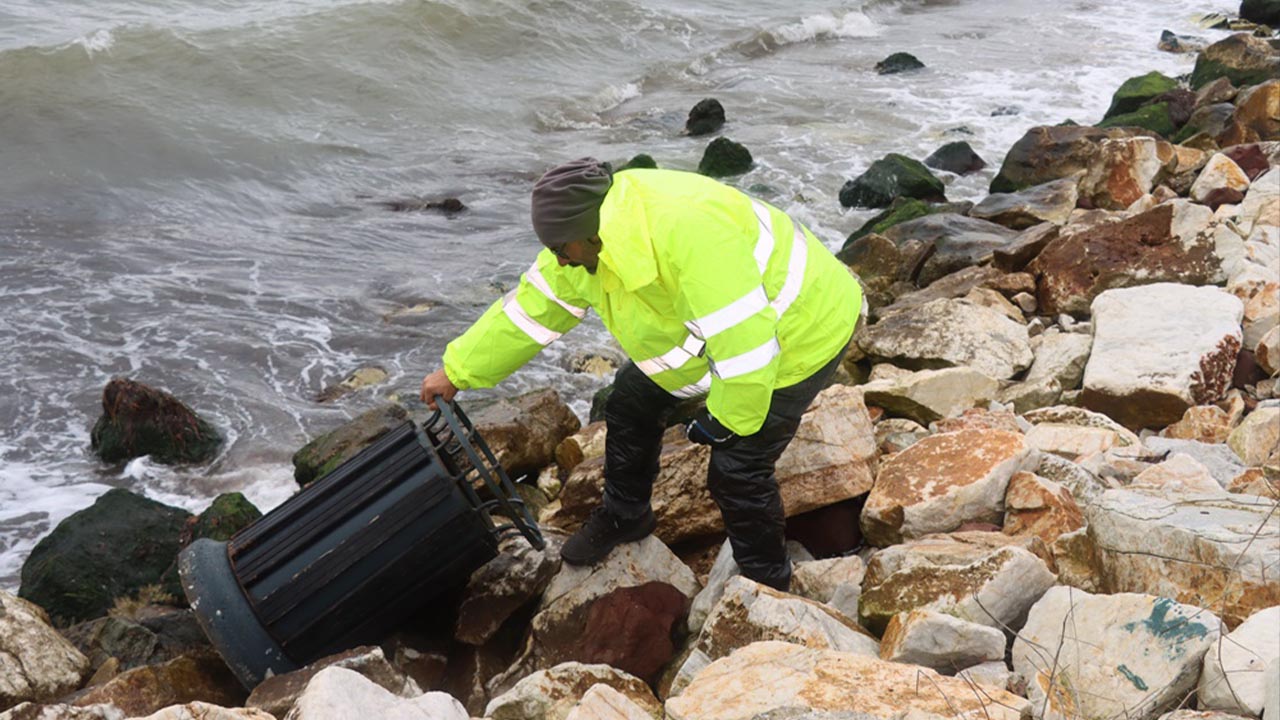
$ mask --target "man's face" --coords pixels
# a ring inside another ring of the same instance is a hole
[[[581,267],[591,274],[595,274],[598,266],[598,257],[603,244],[598,235],[584,240],[571,241],[557,249],[552,250],[561,266]]]

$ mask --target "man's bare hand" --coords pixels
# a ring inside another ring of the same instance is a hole
[[[420,396],[430,409],[434,410],[438,409],[435,398],[439,396],[446,402],[451,402],[458,392],[458,388],[449,380],[443,368],[425,376],[422,382]]]

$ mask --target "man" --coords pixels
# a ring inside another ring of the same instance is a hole
[[[565,563],[595,565],[619,544],[644,538],[657,527],[650,503],[667,416],[680,399],[707,395],[706,406],[686,428],[689,440],[712,447],[707,486],[721,511],[737,563],[746,577],[785,591],[792,575],[784,540],[784,511],[774,471],[775,463],[794,435],[804,410],[831,378],[852,335],[861,304],[860,288],[845,267],[805,229],[778,210],[700,174],[638,168],[613,174],[605,163],[587,157],[551,169],[536,183],[532,195],[532,224],[545,247],[515,289],[489,308],[475,324],[446,347],[442,368],[423,379],[421,397],[433,406],[436,395],[450,401],[460,389],[494,386],[575,325],[593,308],[632,360],[618,371],[605,411],[607,427],[603,502],[561,549]]]

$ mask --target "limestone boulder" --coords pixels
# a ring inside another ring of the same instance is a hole
[[[1000,171],[992,181],[989,190],[993,193],[1008,193],[1071,176],[1090,167],[1099,154],[1099,146],[1103,140],[1129,137],[1128,131],[1116,128],[1106,129],[1078,126],[1038,126],[1030,129],[1010,148],[1003,161]]]
[[[1228,445],[1245,464],[1251,466],[1261,466],[1267,463],[1280,463],[1280,404],[1272,404],[1267,406],[1261,406],[1247,416],[1241,424],[1229,436]]]
[[[1002,661],[1005,655],[1006,641],[1003,631],[992,627],[962,620],[950,615],[930,610],[916,610],[898,614],[891,619],[885,631],[880,648],[880,657],[885,660],[924,666],[946,675],[954,674],[961,670],[983,662]]]
[[[245,703],[246,707],[259,709],[277,718],[283,717],[293,707],[315,677],[326,668],[337,667],[353,671],[398,697],[411,698],[421,695],[422,690],[417,683],[389,661],[380,647],[362,646],[318,660],[299,670],[266,678],[253,689]]]
[[[1001,391],[999,398],[1002,403],[1013,403],[1015,411],[1020,413],[1057,404],[1064,391],[1073,390],[1079,387],[1092,346],[1092,336],[1081,333],[1062,332],[1056,329],[1051,329],[1031,339],[1031,345],[1035,359],[1025,378]]]
[[[1233,296],[1217,288],[1162,283],[1108,291],[1099,295],[1091,307],[1094,318],[1094,346],[1084,374],[1083,405],[1109,416],[1130,428],[1161,427],[1177,422],[1189,407],[1220,401],[1230,387],[1237,355],[1241,346],[1243,305]],[[1168,308],[1179,308],[1179,312],[1168,312]]]
[[[892,303],[868,308],[869,317],[875,322],[901,311],[917,309],[935,300],[964,298],[975,288],[986,287],[1004,280],[1007,276],[994,268],[987,266],[974,266],[959,270],[935,281],[927,287],[898,293]],[[895,291],[903,288],[903,284],[895,284]],[[859,333],[864,329],[860,326]]]
[[[285,716],[284,720],[350,720],[354,718],[378,718],[382,720],[469,720],[470,716],[457,700],[445,693],[431,692],[412,698],[402,698],[354,671],[338,667],[328,667],[317,674],[309,683],[293,709]]]
[[[0,590],[0,712],[27,701],[38,702],[58,697],[78,688],[90,668],[87,658],[50,626],[48,615],[39,606]]]
[[[671,695],[678,695],[700,671],[712,662],[752,643],[765,640],[778,640],[817,649],[830,649],[876,657],[879,652],[879,642],[856,623],[831,607],[815,601],[779,592],[738,575],[729,581],[722,596],[702,627],[690,653],[682,664],[671,685]]]
[[[1259,140],[1268,141],[1280,138],[1280,80],[1272,80],[1243,90],[1236,100],[1236,110],[1230,126],[1221,138],[1226,145],[1236,145],[1255,142]]]
[[[503,541],[498,555],[473,573],[469,579],[458,613],[455,636],[459,641],[474,645],[482,645],[494,636],[505,621],[521,608],[537,600],[560,568],[559,549],[562,545],[562,539],[558,534],[547,533],[544,537],[547,542],[545,549],[535,550],[523,536],[515,536]]]
[[[952,531],[969,522],[999,522],[1010,477],[1028,463],[1030,450],[1020,434],[1003,431],[967,430],[926,437],[885,462],[865,503],[860,525],[867,541],[878,546],[885,546],[928,534]]]
[[[939,299],[915,309],[896,313],[867,328],[857,336],[857,345],[866,355],[902,366],[920,369],[967,366],[993,379],[1007,379],[1030,366],[1034,358],[1026,328],[997,311],[962,300]]]
[[[593,422],[562,441],[555,450],[555,463],[563,472],[567,473],[573,470],[584,461],[603,457],[607,435],[606,423],[602,420]]]
[[[181,547],[180,539],[191,514],[182,509],[168,506],[116,487],[102,495],[90,506],[67,517],[35,546],[22,567],[19,596],[41,606],[59,623],[64,624],[105,615],[117,598],[134,596],[145,587],[160,584],[165,573],[173,564]]]
[[[968,409],[987,405],[996,397],[999,387],[997,381],[970,367],[954,367],[937,370],[923,370],[886,380],[872,381],[861,386],[866,403],[882,408],[890,415],[909,419],[925,425],[936,420],[957,415]]]
[[[639,542],[621,545],[596,567],[563,566],[551,582],[531,623],[531,647],[536,668],[547,668],[564,662],[605,663],[643,679],[653,678],[675,653],[672,630],[685,621],[691,600],[700,588],[695,576],[660,540],[651,536]]]
[[[1164,437],[1210,443],[1225,443],[1234,426],[1231,415],[1217,405],[1203,405],[1188,408],[1179,421],[1165,428],[1160,434]]]
[[[791,592],[805,598],[830,605],[848,617],[857,618],[856,599],[860,593],[862,581],[865,575],[865,564],[861,558],[854,555],[794,563]],[[842,602],[852,600],[848,605]]]
[[[885,230],[883,235],[901,247],[910,241],[923,243],[924,255],[911,278],[919,287],[924,287],[951,273],[987,261],[995,250],[1005,248],[1018,236],[1018,232],[996,223],[956,213],[941,213],[929,215],[895,225]]]
[[[1247,469],[1236,454],[1225,444],[1214,444],[1191,440],[1183,440],[1151,436],[1143,440],[1143,445],[1156,455],[1169,456],[1176,454],[1184,454],[1193,458],[1208,469],[1210,473],[1219,484],[1225,487],[1228,483]]]
[[[730,580],[741,575],[741,571],[734,558],[731,543],[727,538],[720,546],[710,569],[706,576],[704,585],[692,601],[687,621],[687,627],[690,633],[696,635],[702,628],[711,612],[719,603]],[[796,576],[801,573],[801,563],[809,562],[814,559],[803,546],[793,540],[788,540],[786,545],[793,572],[792,589],[796,590]],[[833,578],[836,582],[844,578]],[[857,582],[862,580],[859,574]],[[804,593],[796,592],[807,597]],[[825,598],[818,601],[825,602]]]
[[[0,712],[0,720],[126,720],[126,716],[122,710],[110,705],[97,705],[89,707],[79,707],[63,704],[54,704],[50,705],[24,702],[6,711]]]
[[[1012,674],[1002,657],[1002,660],[982,663],[967,668],[957,673],[956,677],[970,682],[1003,689],[1008,689]]]
[[[1084,458],[1103,453],[1116,446],[1118,437],[1116,433],[1109,429],[1097,427],[1085,427],[1045,422],[1033,426],[1026,434],[1026,445],[1038,451],[1054,454],[1069,460],[1079,461]]]
[[[139,667],[119,674],[107,682],[87,689],[74,696],[74,704],[84,706],[99,704],[109,704],[118,707],[131,716],[141,716],[154,713],[168,706],[199,701],[224,707],[240,706],[246,698],[246,692],[222,660],[215,653],[200,653],[181,657],[162,664]]]
[[[1273,513],[1273,502],[1259,497],[1219,493],[1209,496],[1184,496],[1165,498],[1126,489],[1111,489],[1097,497],[1084,509],[1089,533],[1098,551],[1102,586],[1109,592],[1140,592],[1164,596],[1189,605],[1211,609],[1233,627],[1260,609],[1280,604],[1280,584],[1272,570],[1280,560],[1280,518]]]
[[[1266,332],[1254,347],[1254,353],[1260,367],[1266,372],[1273,377],[1280,375],[1280,326],[1275,326]]]
[[[1199,89],[1217,78],[1225,77],[1239,88],[1258,84],[1280,77],[1280,57],[1265,39],[1254,37],[1246,33],[1236,33],[1207,47],[1198,57],[1189,82],[1193,89]]]
[[[874,429],[858,388],[835,384],[820,393],[803,416],[794,438],[780,458],[775,469],[787,515],[794,516],[861,495],[871,488],[876,455]],[[659,522],[656,535],[667,544],[723,532],[723,520],[705,484],[710,450],[686,441],[682,428],[673,428],[664,439],[660,470],[654,486],[652,505]],[[545,525],[569,531],[576,529],[599,502],[604,481],[602,458],[583,462],[567,479],[557,505],[550,506],[541,519]]]
[[[1097,153],[1079,180],[1080,203],[1085,206],[1110,210],[1124,210],[1172,176],[1177,166],[1177,154],[1171,143],[1152,137],[1127,137],[1115,139],[1102,139],[1098,145]]]
[[[1280,326],[1280,282],[1269,282],[1263,283],[1256,282],[1230,286],[1228,290],[1241,299],[1245,304],[1243,323],[1244,336],[1243,343],[1247,349],[1256,349],[1261,343],[1266,333]]]
[[[1017,472],[1011,477],[1005,498],[1005,513],[1002,532],[1013,537],[1036,536],[1047,545],[1052,545],[1060,535],[1073,532],[1084,527],[1084,516],[1082,511],[1069,490],[1061,485],[1030,472]]]
[[[104,462],[117,463],[148,455],[157,463],[172,464],[205,463],[217,456],[223,440],[214,426],[170,393],[126,378],[113,378],[104,389],[102,400],[103,412],[91,431],[91,448]]]
[[[1267,671],[1280,657],[1280,644],[1276,641],[1280,636],[1280,605],[1255,612],[1232,632],[1212,645],[1206,654],[1198,686],[1198,706],[1202,709],[1210,709],[1257,717],[1262,715],[1266,701]]]
[[[1013,538],[997,532],[963,532],[911,541],[879,551],[869,561],[859,604],[859,621],[874,632],[882,632],[895,614],[912,610],[925,609],[947,613],[961,619],[997,628],[1018,627],[1031,606],[1056,580],[1048,564],[1052,559],[1042,541],[1037,538]]]
[[[1131,490],[1153,494],[1160,497],[1170,498],[1178,496],[1212,496],[1224,491],[1206,467],[1188,455],[1176,454],[1166,460],[1139,473],[1128,486]]]
[[[591,687],[564,720],[653,720],[660,717],[661,709],[656,715],[608,685],[598,684]]]
[[[1012,229],[1021,230],[1046,222],[1061,225],[1066,223],[1076,206],[1079,194],[1079,181],[1074,176],[1034,186],[1014,193],[993,193],[977,204],[970,212],[970,216],[990,221]]]
[[[1096,596],[1071,587],[1050,588],[1031,610],[1013,645],[1013,670],[1026,685],[1036,718],[1097,717],[1125,716],[1137,719],[1153,720],[1182,701],[1196,683],[1204,655],[1223,631],[1220,619],[1211,612],[1155,595],[1126,593]],[[1077,618],[1089,618],[1088,622],[1072,621]]]
[[[1275,218],[1280,215],[1280,167],[1273,167],[1252,181],[1244,200],[1237,212],[1236,223],[1246,237],[1257,227],[1264,224],[1276,224]]]
[[[1027,268],[1037,279],[1037,300],[1039,312],[1050,315],[1066,313],[1085,318],[1091,311],[1091,302],[1105,291],[1164,282],[1197,285],[1211,284],[1222,277],[1222,264],[1216,253],[1216,244],[1207,230],[1213,213],[1207,208],[1182,201],[1173,201],[1115,223],[1061,235],[1047,246]]]
[[[1220,152],[1212,156],[1207,164],[1201,171],[1191,190],[1191,198],[1198,202],[1215,208],[1224,203],[1239,203],[1244,197],[1250,185],[1250,179],[1240,167],[1228,156]]]
[[[170,706],[138,720],[276,720],[276,717],[264,711],[246,708],[227,708],[202,702],[194,702],[186,704]]]
[[[569,662],[530,675],[519,682],[508,692],[492,700],[485,709],[485,717],[491,720],[565,720],[593,688],[603,687],[644,711],[647,717],[656,717],[661,715],[661,705],[647,686],[640,679],[606,665]],[[586,716],[583,720],[594,720],[593,716]]]
[[[1046,222],[1025,229],[1003,248],[993,251],[992,264],[996,269],[1006,272],[1021,272],[1050,243],[1058,237],[1061,231],[1061,226]]]
[[[1229,493],[1249,495],[1254,495],[1275,500],[1280,500],[1280,474],[1267,472],[1261,468],[1249,468],[1227,484],[1225,488]]]
[[[887,720],[905,717],[978,717],[994,720],[1017,720],[1028,712],[1027,701],[999,688],[980,686],[976,689],[963,680],[941,676],[931,670],[833,650],[818,650],[783,642],[767,641],[752,644],[704,668],[680,696],[669,699],[666,705],[667,720],[752,720],[759,717],[856,717],[860,720]],[[771,711],[798,713],[778,716]]]
[[[969,143],[962,141],[946,143],[925,158],[924,163],[928,167],[964,176],[982,169],[988,164],[972,149]]]

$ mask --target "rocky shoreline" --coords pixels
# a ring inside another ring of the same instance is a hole
[[[60,524],[26,559],[18,596],[0,591],[0,720],[348,720],[353,717],[438,720],[842,720],[960,718],[1280,719],[1280,37],[1280,2],[1248,0],[1214,40],[1163,36],[1161,49],[1200,53],[1188,78],[1139,74],[1118,89],[1102,122],[1033,127],[1007,153],[985,200],[949,204],[943,177],[976,171],[986,163],[959,143],[921,161],[890,153],[839,191],[840,203],[883,210],[850,236],[839,254],[863,285],[869,306],[837,382],[820,394],[778,467],[796,573],[789,594],[739,577],[705,481],[708,450],[669,433],[655,490],[656,533],[589,569],[561,566],[557,547],[596,503],[603,480],[603,422],[581,423],[551,388],[467,409],[484,437],[543,527],[546,549],[507,537],[497,557],[387,638],[244,688],[215,651],[185,604],[176,569],[177,552],[199,538],[225,541],[262,515],[238,493],[224,495],[198,516],[116,489]],[[106,463],[149,454],[156,462],[206,463],[222,441],[216,429],[168,393],[122,378],[108,385],[92,447]],[[388,404],[312,441],[293,458],[301,486],[314,482],[424,408]],[[702,172],[730,176],[752,162],[748,150],[722,136],[709,145]],[[713,134],[725,120],[719,103],[704,100],[690,117],[689,135]],[[387,374],[360,371],[321,399],[332,403]],[[895,54],[881,71],[909,73],[916,65]]]

